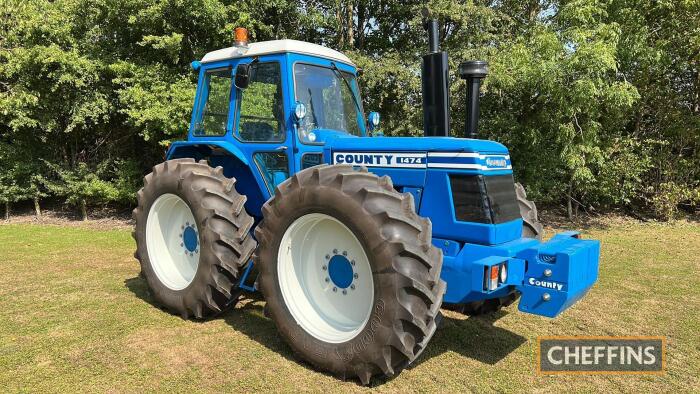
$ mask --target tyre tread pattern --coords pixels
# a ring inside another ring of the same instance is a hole
[[[296,353],[319,368],[328,370],[343,378],[358,377],[363,384],[368,384],[372,376],[379,374],[393,376],[414,361],[423,351],[435,332],[440,317],[440,308],[446,285],[440,278],[442,262],[442,251],[432,245],[431,224],[429,219],[418,216],[415,211],[413,197],[410,193],[400,193],[395,190],[389,177],[379,177],[369,172],[363,167],[358,170],[346,165],[320,165],[298,173],[277,187],[275,196],[267,202],[263,208],[264,219],[256,230],[256,237],[262,245],[253,257],[260,270],[260,288],[267,299],[273,292],[271,288],[276,283],[272,277],[276,271],[272,266],[277,262],[264,260],[275,253],[265,252],[265,246],[279,235],[273,233],[278,226],[272,225],[285,210],[284,205],[289,204],[293,194],[300,199],[314,199],[314,193],[323,193],[330,188],[343,192],[345,198],[354,200],[361,208],[361,214],[371,217],[379,228],[380,240],[375,240],[367,254],[377,255],[388,248],[394,257],[392,262],[374,275],[376,282],[386,280],[398,284],[394,299],[386,300],[386,310],[394,320],[390,329],[375,337],[374,348],[356,355],[350,361],[325,364],[315,360],[305,347],[289,335],[286,325],[297,325],[294,321],[280,321],[279,313],[270,308],[272,317],[281,333]]]
[[[237,301],[238,293],[235,289],[235,282],[249,261],[257,245],[250,232],[254,220],[243,208],[247,198],[235,190],[235,179],[224,177],[222,167],[212,168],[205,159],[197,162],[190,158],[165,161],[153,167],[153,171],[144,177],[144,187],[137,192],[138,205],[133,211],[132,216],[136,223],[136,229],[132,235],[137,242],[137,249],[134,255],[141,264],[142,272],[151,272],[146,277],[156,300],[172,313],[178,314],[186,319],[192,316],[198,319],[202,319],[224,311]],[[148,253],[145,238],[146,223],[150,206],[162,193],[162,185],[176,185],[176,190],[192,198],[188,202],[198,223],[200,238],[200,266],[204,263],[205,269],[199,268],[193,282],[176,297],[169,297],[154,283],[157,279],[149,268]]]
[[[523,218],[524,226],[523,236],[534,238],[541,240],[544,231],[541,223],[539,222],[537,209],[535,203],[527,198],[526,192],[521,183],[515,183],[516,195],[520,209],[521,217]]]

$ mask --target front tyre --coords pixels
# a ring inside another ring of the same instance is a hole
[[[246,198],[235,191],[235,180],[224,177],[222,167],[212,168],[204,160],[198,163],[191,159],[177,159],[158,164],[145,178],[143,188],[137,193],[138,205],[133,214],[136,224],[134,234],[137,245],[135,256],[141,264],[142,272],[157,302],[171,312],[186,318],[192,316],[201,319],[224,310],[238,300],[234,285],[257,245],[249,233],[254,221],[244,210]]]
[[[331,372],[343,378],[357,377],[366,385],[375,374],[394,375],[418,357],[434,334],[446,284],[440,278],[442,255],[440,250],[431,245],[431,221],[416,215],[412,195],[395,191],[388,177],[378,177],[364,169],[357,171],[350,166],[333,166],[323,165],[304,170],[281,184],[263,208],[264,219],[255,231],[260,245],[254,258],[260,271],[259,284],[267,302],[267,309],[281,334],[297,354],[317,367]]]

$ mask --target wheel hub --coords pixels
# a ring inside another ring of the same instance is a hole
[[[328,270],[328,277],[326,278],[326,282],[331,282],[333,285],[332,291],[337,292],[341,288],[343,296],[347,294],[347,289],[355,290],[354,279],[358,278],[358,274],[354,272],[353,267],[355,264],[355,260],[350,260],[347,256],[347,251],[343,251],[342,255],[337,253],[337,249],[333,250],[332,258],[330,254],[326,255],[326,260],[329,260],[327,267],[324,263],[322,267],[323,270]]]
[[[197,232],[194,227],[194,225],[187,223],[184,228],[182,235],[183,241],[183,245],[186,250],[191,253],[196,251],[198,246],[198,236]]]

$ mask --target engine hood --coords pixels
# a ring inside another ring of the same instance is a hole
[[[325,149],[326,161],[333,164],[346,164],[362,166],[401,169],[436,169],[479,172],[477,173],[493,173],[493,171],[512,171],[510,159],[507,148],[503,145],[496,142],[485,140],[443,137],[375,137],[369,138],[347,137],[340,137],[327,140]]]
[[[473,139],[446,137],[381,137],[361,138],[349,136],[345,136],[329,139],[326,143],[326,147],[334,151],[339,150],[349,150],[361,152],[391,151],[394,152],[472,152],[484,154],[508,154],[507,148],[503,145],[494,141]]]

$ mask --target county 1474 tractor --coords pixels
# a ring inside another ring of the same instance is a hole
[[[342,378],[358,378],[366,385],[374,375],[396,375],[424,351],[441,320],[441,305],[472,315],[492,312],[519,299],[519,311],[553,318],[579,300],[598,279],[599,241],[581,239],[576,232],[561,233],[543,243],[535,205],[526,199],[523,188],[514,182],[508,148],[494,141],[476,139],[479,85],[487,71],[485,62],[473,61],[460,64],[460,76],[467,80],[468,118],[465,138],[450,138],[447,54],[438,49],[437,21],[427,21],[430,52],[422,58],[424,137],[384,137],[375,132],[380,120],[377,113],[364,114],[355,64],[344,54],[315,44],[290,40],[248,43],[246,29],[237,29],[235,46],[211,52],[191,65],[200,75],[187,140],[171,144],[166,159],[146,176],[134,211],[138,261],[157,303],[184,318],[204,319],[232,307],[245,291],[262,291],[267,313],[291,348],[303,359]]]

